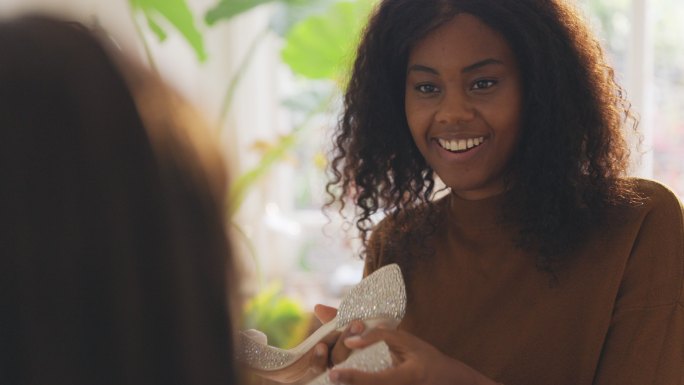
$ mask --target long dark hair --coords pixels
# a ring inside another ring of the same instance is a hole
[[[231,255],[216,190],[188,145],[178,143],[179,122],[170,118],[157,122],[165,126],[148,127],[126,78],[101,42],[81,25],[35,17],[0,23],[0,249],[0,383],[16,384],[231,384],[237,381],[232,355],[231,318],[228,303],[226,274],[231,272]],[[161,98],[147,102],[159,105],[156,112],[172,117],[175,108]],[[147,72],[137,78],[155,77]],[[157,96],[166,95],[160,87]]]
[[[419,152],[411,137],[404,109],[404,88],[408,56],[413,46],[430,32],[462,12],[474,15],[505,38],[515,54],[521,71],[523,86],[523,110],[519,148],[510,161],[510,172],[507,176],[508,193],[504,215],[515,219],[521,228],[518,240],[520,246],[538,253],[540,266],[545,269],[554,258],[570,251],[583,234],[584,225],[602,219],[603,208],[636,198],[631,182],[620,178],[627,170],[629,151],[621,130],[626,126],[637,127],[622,89],[615,81],[613,70],[607,63],[599,43],[592,34],[578,11],[562,0],[383,0],[370,19],[360,44],[344,99],[344,112],[335,134],[335,148],[331,165],[332,178],[326,187],[332,198],[330,204],[351,200],[359,209],[355,222],[365,243],[372,226],[371,216],[379,210],[396,215],[414,207],[430,207],[435,188],[434,174]],[[411,232],[415,238],[423,238],[435,227],[416,224]]]

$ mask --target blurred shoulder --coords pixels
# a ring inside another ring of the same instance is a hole
[[[662,183],[647,179],[635,178],[630,180],[634,183],[636,192],[642,199],[641,203],[642,209],[648,212],[656,212],[682,220],[684,209],[681,201],[673,191]]]
[[[621,296],[621,309],[632,309],[681,303],[684,293],[684,211],[681,201],[672,190],[659,182],[643,179],[634,179],[636,191],[642,196],[641,202],[629,209],[631,215],[626,216],[627,220],[614,223],[613,228],[622,231],[615,248],[629,244],[629,252],[622,281]]]

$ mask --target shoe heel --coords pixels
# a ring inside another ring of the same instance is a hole
[[[396,327],[405,314],[406,300],[406,293],[402,274],[398,265],[390,264],[379,269],[365,278],[345,295],[339,307],[337,317],[322,326],[295,348],[287,350],[274,347],[256,341],[244,332],[240,332],[238,343],[237,360],[256,370],[265,372],[282,370],[295,363],[318,343],[332,332],[341,331],[353,320],[361,320],[367,323],[367,327],[372,327],[381,322],[391,327]]]

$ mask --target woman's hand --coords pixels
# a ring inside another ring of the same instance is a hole
[[[347,359],[351,352],[351,349],[344,344],[344,340],[350,337],[357,336],[364,332],[365,328],[364,322],[357,320],[351,322],[343,332],[337,336],[335,341],[331,344],[331,339],[325,339],[328,343],[324,346],[320,342],[316,347],[321,349],[325,348],[325,357],[327,366],[331,366],[340,363]],[[338,309],[321,304],[317,304],[314,308],[314,313],[319,320],[324,324],[335,318]],[[322,368],[324,371],[327,367]]]
[[[322,373],[335,363],[343,361],[349,355],[351,350],[343,344],[343,339],[355,335],[351,331],[352,328],[355,332],[360,329],[359,333],[364,330],[363,323],[355,321],[343,332],[335,332],[325,337],[293,364],[281,370],[273,371],[262,371],[251,369],[248,370],[259,376],[266,378],[282,383],[289,383],[306,381]],[[324,324],[332,320],[337,315],[337,309],[323,305],[316,305],[313,312],[320,322]],[[265,337],[262,343],[266,344]]]
[[[416,337],[404,331],[389,330],[380,327],[371,330],[363,336],[355,336],[343,340],[348,349],[360,349],[382,340],[386,342],[392,352],[394,360],[394,367],[375,373],[370,373],[349,369],[333,369],[330,373],[330,379],[335,383],[343,383],[349,385],[371,385],[382,384],[405,385],[493,385],[497,383],[472,368],[459,361],[445,355],[431,345]]]

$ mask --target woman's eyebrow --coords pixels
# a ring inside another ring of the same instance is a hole
[[[462,69],[461,72],[464,73],[471,72],[479,68],[490,65],[504,65],[504,63],[500,60],[492,58],[489,58],[482,60],[475,63],[467,66]]]
[[[430,67],[418,64],[415,64],[408,67],[407,72],[408,73],[412,71],[424,72],[429,73],[435,75],[439,75],[439,73],[437,70]]]
[[[488,58],[474,63],[465,67],[460,71],[463,73],[471,72],[482,67],[490,65],[504,65],[503,61],[493,58]],[[435,75],[439,75],[439,71],[431,67],[419,64],[415,64],[408,67],[407,73],[414,71],[423,72]]]

